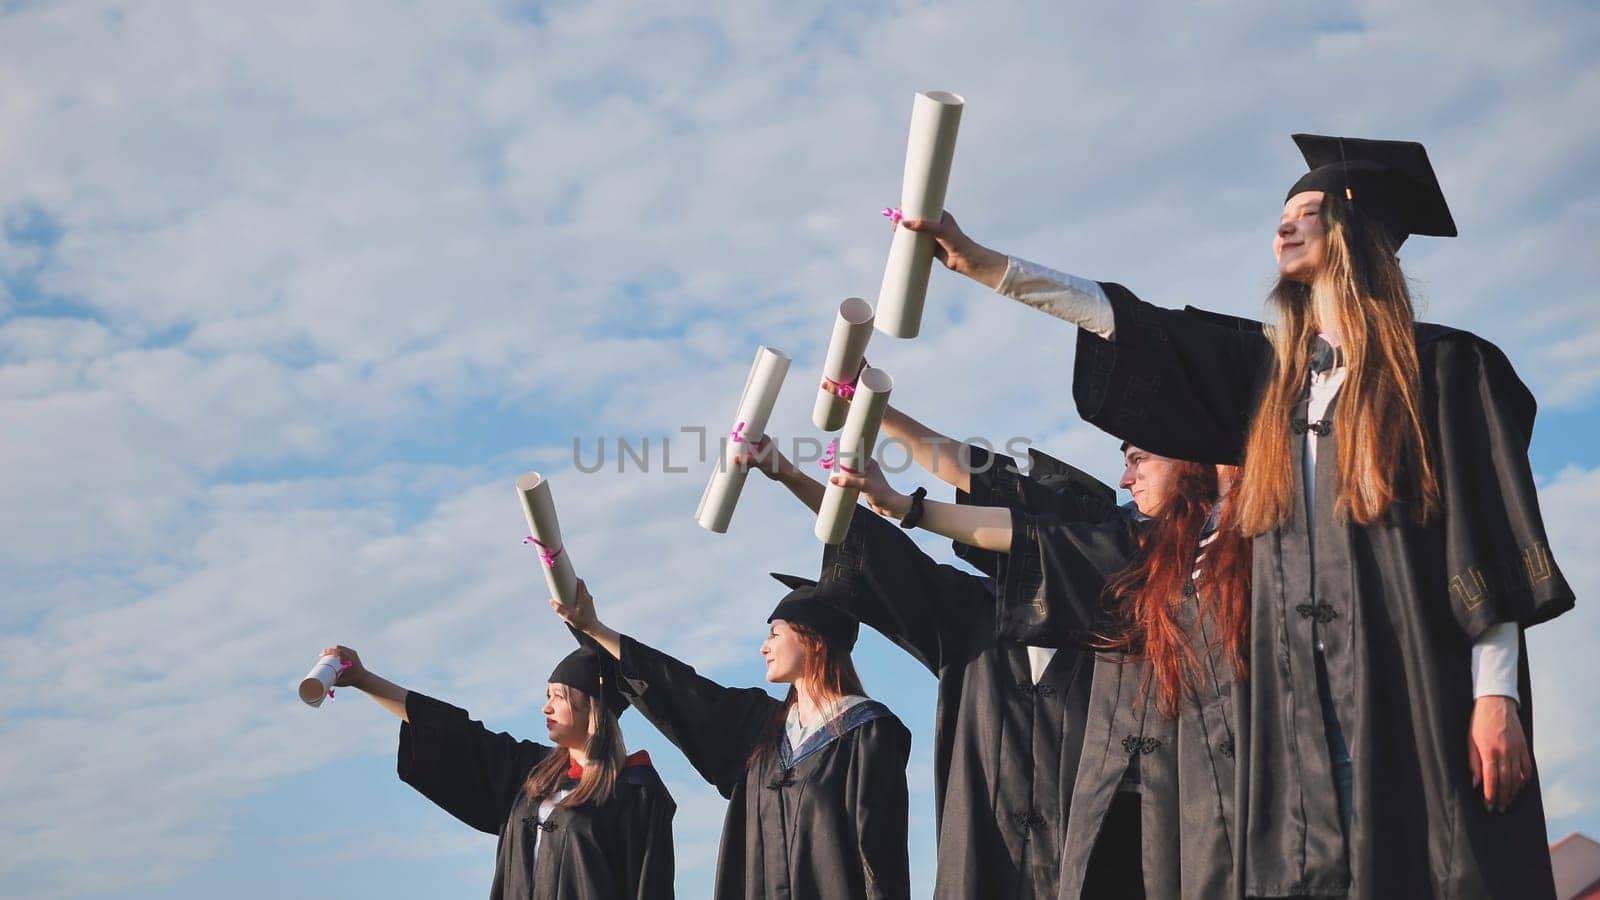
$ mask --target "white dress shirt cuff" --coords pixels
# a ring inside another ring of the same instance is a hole
[[[1111,303],[1099,283],[1063,273],[1014,257],[1008,257],[1007,267],[996,292],[1036,309],[1074,324],[1104,339],[1110,340],[1114,332],[1115,319]]]
[[[1497,695],[1518,699],[1519,635],[1517,623],[1511,622],[1490,626],[1471,649],[1471,664],[1475,699]]]

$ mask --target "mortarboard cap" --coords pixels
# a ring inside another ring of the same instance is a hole
[[[615,661],[588,647],[584,647],[569,654],[554,669],[548,679],[550,683],[562,684],[581,690],[591,698],[603,698],[606,705],[614,715],[620,715],[630,704],[621,692]]]
[[[1411,234],[1452,237],[1458,234],[1443,194],[1423,146],[1416,142],[1375,140],[1294,133],[1293,138],[1311,170],[1294,184],[1285,199],[1305,191],[1318,190],[1347,197],[1368,216],[1384,224],[1397,247]]]
[[[769,573],[777,580],[792,590],[775,607],[767,621],[782,620],[802,625],[814,631],[828,643],[848,651],[853,648],[859,634],[859,622],[853,617],[822,598],[816,582],[805,578],[777,573]]]

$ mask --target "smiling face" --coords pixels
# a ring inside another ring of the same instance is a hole
[[[557,746],[581,751],[586,748],[589,736],[588,697],[564,684],[550,683],[547,687],[547,701],[542,710],[550,741]]]
[[[1119,486],[1130,491],[1135,504],[1141,513],[1147,516],[1155,516],[1172,493],[1176,482],[1177,463],[1172,459],[1156,455],[1129,444],[1124,451],[1125,468]]]
[[[793,683],[803,674],[806,648],[794,630],[784,620],[776,619],[769,624],[769,634],[760,651],[766,662],[766,679],[773,683]]]
[[[1305,191],[1290,197],[1286,203],[1274,240],[1273,246],[1280,276],[1289,280],[1310,284],[1324,263],[1326,244],[1326,231],[1320,215],[1321,206],[1325,195],[1323,191]]]

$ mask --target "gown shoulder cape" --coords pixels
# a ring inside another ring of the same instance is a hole
[[[633,705],[682,751],[693,767],[729,801],[717,864],[715,897],[724,900],[785,897],[800,900],[849,897],[902,898],[910,896],[907,836],[908,799],[905,772],[910,746],[910,732],[884,705],[869,699],[843,712],[820,733],[796,749],[770,727],[781,703],[759,688],[734,689],[721,686],[672,657],[624,635],[620,663],[621,688]]]

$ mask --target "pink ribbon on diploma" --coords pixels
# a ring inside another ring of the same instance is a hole
[[[352,667],[353,663],[348,660],[341,660],[341,664],[338,671],[341,675],[346,670]],[[330,686],[328,690],[327,695],[330,700],[334,698],[335,693],[334,686]]]
[[[893,207],[887,207],[882,210],[882,215],[890,220],[897,225],[904,219],[903,211],[899,208]]]
[[[839,381],[823,376],[825,389],[842,399],[848,400],[852,398],[856,392],[856,378],[849,381]]]
[[[829,444],[819,464],[823,468],[831,471],[836,468],[850,474],[862,474],[838,462],[837,455],[838,439],[834,438]]]
[[[539,554],[543,562],[547,568],[554,568],[556,558],[560,556],[564,551],[564,547],[558,547],[552,552],[548,546],[531,535],[523,539],[522,543],[527,544],[535,544],[539,549]]]

